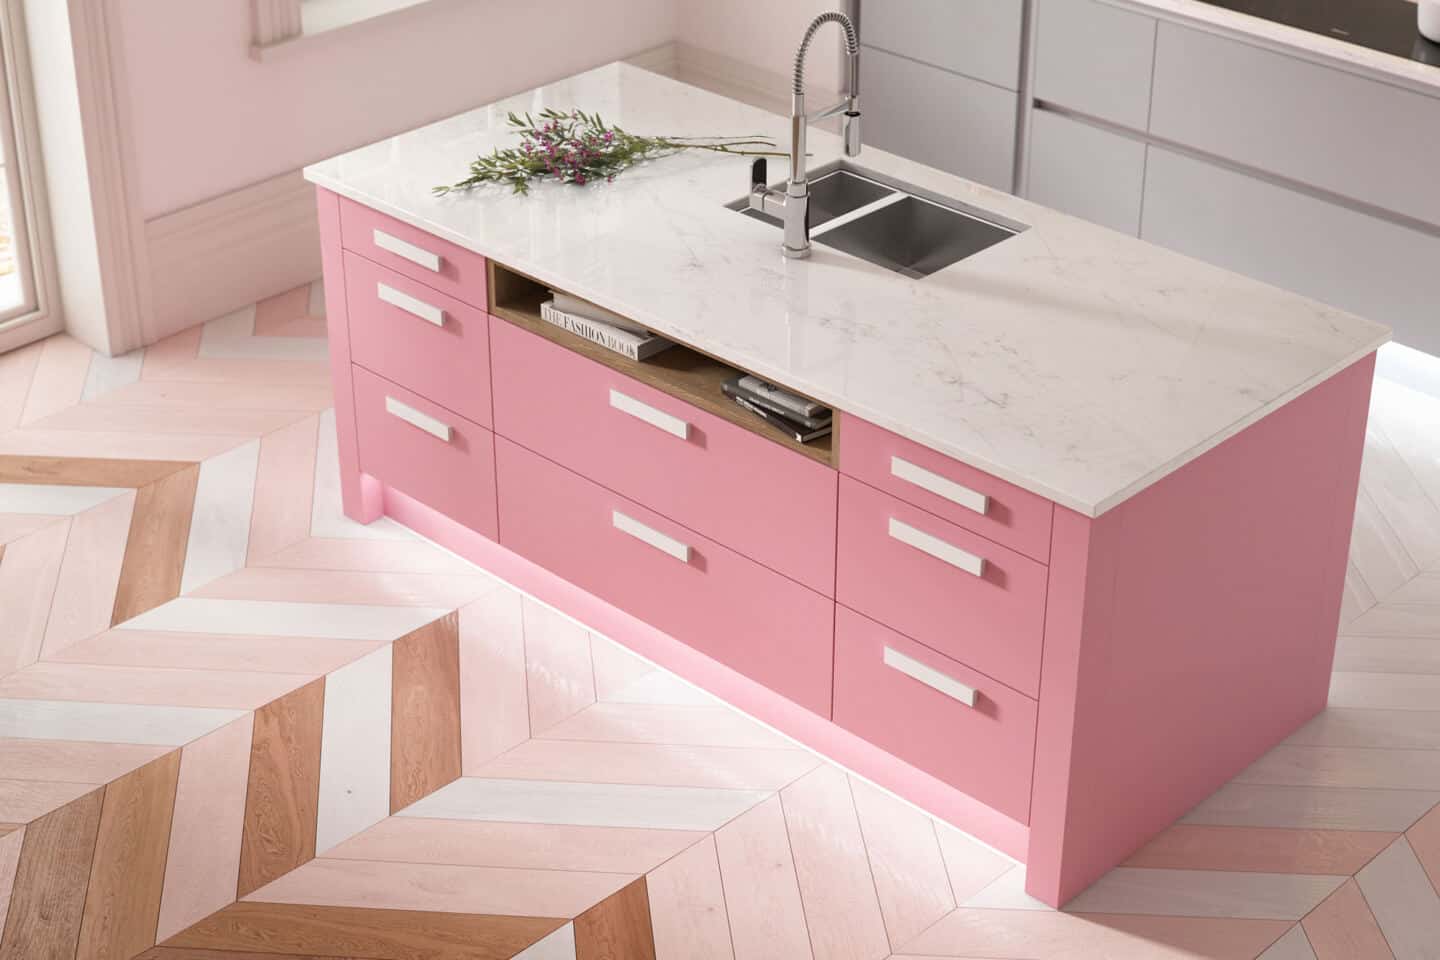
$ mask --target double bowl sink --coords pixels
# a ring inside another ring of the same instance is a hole
[[[971,210],[956,202],[932,196],[842,161],[816,169],[810,177],[810,234],[812,242],[837,249],[911,278],[920,279],[1001,242],[1024,230],[1025,226]],[[749,209],[748,197],[727,205],[747,216],[780,227],[780,219]]]

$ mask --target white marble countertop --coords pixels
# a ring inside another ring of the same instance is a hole
[[[858,164],[1029,226],[1029,230],[924,279],[915,281],[818,244],[808,261],[785,261],[778,229],[724,208],[748,190],[748,160],[697,152],[656,161],[608,183],[581,188],[548,183],[520,198],[501,186],[436,198],[430,188],[462,177],[472,156],[515,140],[504,124],[507,111],[583,108],[637,133],[679,135],[768,135],[785,144],[789,120],[625,64],[612,64],[311,166],[308,180],[627,316],[693,346],[1038,493],[1087,516],[1099,515],[1383,344],[1389,328],[868,147]],[[838,138],[816,129],[810,142],[815,167],[839,155]],[[782,159],[771,164],[772,180],[786,173]]]
[[[1342,39],[1317,33],[1232,10],[1199,0],[1102,0],[1109,4],[1196,25],[1212,28],[1221,32],[1252,40],[1324,63],[1364,74],[1440,98],[1440,66],[1371,49]],[[1417,24],[1415,34],[1420,37]]]

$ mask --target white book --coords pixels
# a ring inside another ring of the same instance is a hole
[[[575,316],[557,309],[552,301],[545,301],[540,308],[542,320],[635,361],[644,360],[672,346],[672,342],[656,335],[647,333],[640,335],[588,318]]]
[[[605,308],[569,294],[552,291],[554,308],[572,316],[600,322],[639,335],[647,335],[650,331],[633,321]]]

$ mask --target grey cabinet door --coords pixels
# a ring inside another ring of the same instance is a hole
[[[1155,19],[1092,0],[1038,0],[1034,87],[1035,98],[1143,132],[1147,128],[1156,27]]]
[[[1440,311],[1436,308],[1435,277],[1440,260],[1440,237],[1421,232],[1195,158],[1151,146],[1147,164],[1141,238],[1393,326],[1398,341],[1423,350],[1440,353]]]
[[[864,75],[862,87],[863,132],[866,141],[880,148],[972,180],[1007,191],[1012,189],[1018,98],[1014,92],[868,47],[864,54]]]
[[[1032,114],[1028,154],[1028,198],[1035,202],[1133,236],[1139,233],[1146,147],[1143,142],[1039,108]]]
[[[861,27],[863,43],[1013,90],[1018,88],[1024,0],[864,0]]]
[[[1153,106],[1149,130],[1154,135],[1440,226],[1440,100],[1266,49],[1167,23],[1160,26],[1155,66]]]

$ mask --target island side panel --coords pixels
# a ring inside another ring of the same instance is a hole
[[[332,192],[317,188],[317,204],[321,239],[328,340],[330,356],[343,510],[351,519],[368,524],[380,516],[382,508],[380,486],[360,472],[355,415],[343,249],[341,235],[340,198]]]
[[[1327,699],[1374,366],[1373,354],[1342,371],[1093,522],[1063,508],[1056,511],[1042,676],[1027,884],[1029,893],[1053,905],[1064,903],[1324,708]]]

